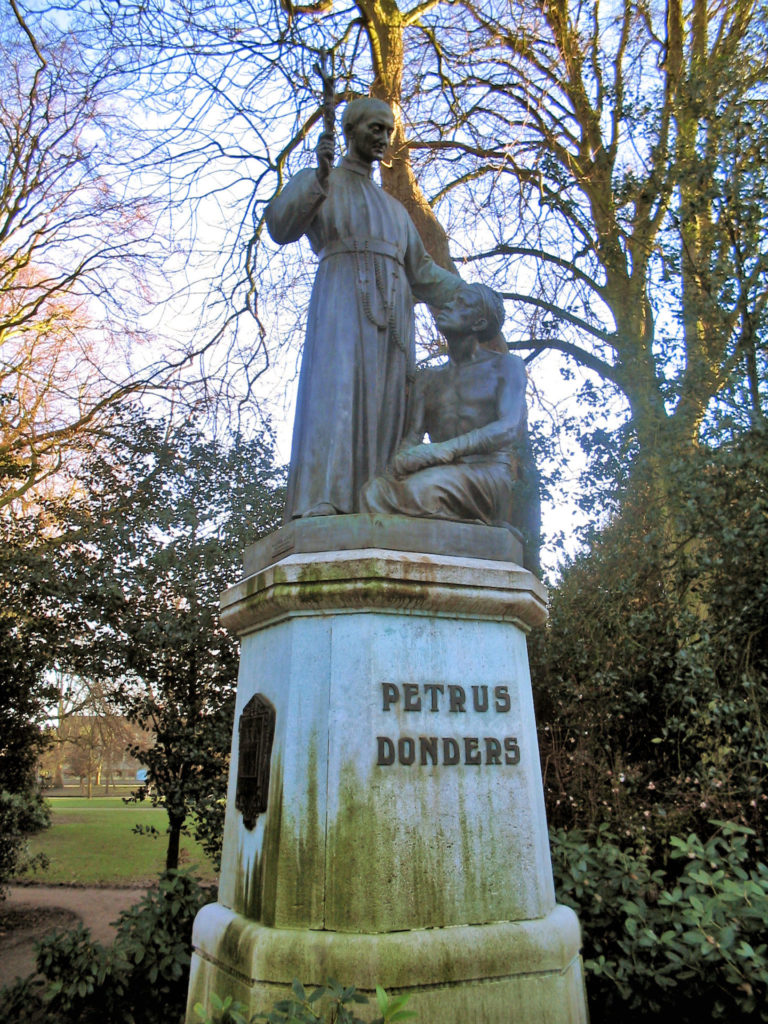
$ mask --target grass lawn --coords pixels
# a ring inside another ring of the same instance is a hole
[[[18,876],[14,881],[91,886],[113,885],[118,886],[147,885],[155,881],[165,865],[167,816],[165,810],[144,804],[125,805],[119,797],[61,797],[48,800],[52,810],[52,828],[30,839],[31,852],[44,852],[50,861],[48,868]],[[188,837],[181,836],[180,868],[192,867],[197,876],[207,881],[216,880],[214,868],[198,844]],[[154,826],[162,834],[157,838],[133,834],[131,830],[137,824]]]

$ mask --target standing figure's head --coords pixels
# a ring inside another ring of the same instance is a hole
[[[505,318],[505,312],[502,296],[486,285],[477,283],[462,285],[448,305],[441,308],[436,318],[437,327],[448,338],[474,336],[480,344],[490,341],[498,335]]]
[[[394,117],[391,109],[384,101],[373,98],[359,98],[347,104],[342,117],[342,127],[350,156],[369,164],[382,159],[390,140],[394,127]]]

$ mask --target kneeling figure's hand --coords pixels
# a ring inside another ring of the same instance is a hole
[[[426,468],[452,461],[452,455],[441,443],[435,444],[421,444],[402,450],[396,454],[392,461],[391,470],[397,480]]]

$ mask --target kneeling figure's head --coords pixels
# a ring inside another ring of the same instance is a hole
[[[504,303],[501,295],[486,285],[477,283],[462,285],[450,303],[441,309],[436,318],[437,327],[448,337],[474,335],[481,344],[491,340],[498,335],[505,319]]]

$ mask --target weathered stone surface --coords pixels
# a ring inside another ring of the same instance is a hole
[[[247,577],[292,554],[345,551],[372,548],[376,549],[494,560],[522,564],[522,543],[520,534],[505,528],[389,515],[358,514],[354,515],[316,517],[295,520],[244,550],[244,573]]]
[[[267,928],[218,904],[210,904],[195,923],[194,945],[219,960],[235,953],[249,984],[265,979],[288,986],[297,975],[307,985],[323,983],[329,974],[335,977],[355,977],[358,987],[372,991],[379,979],[381,966],[385,964],[392,988],[417,988],[434,972],[435,962],[440,963],[442,984],[506,977],[509,973],[559,972],[567,968],[579,951],[580,933],[576,915],[568,907],[558,906],[543,919],[377,934],[359,934],[329,931]],[[225,946],[220,936],[226,935]]]
[[[526,629],[546,622],[546,591],[538,580],[520,566],[496,561],[370,549],[339,552],[291,555],[240,582],[222,595],[222,620],[228,628],[238,633],[261,628],[287,614],[381,610],[390,613],[470,616],[517,623]]]
[[[254,1013],[265,1009],[295,975],[308,984],[331,975],[370,992],[375,983],[415,992],[414,1007],[422,1024],[505,1024],[510,1020],[561,1024],[585,1021],[577,925],[572,913],[555,905],[524,633],[546,617],[545,591],[521,566],[499,561],[369,549],[320,554],[294,554],[252,575],[222,596],[223,620],[243,636],[219,902],[201,913],[196,926],[190,1008],[212,991],[242,999]],[[275,710],[267,810],[247,825],[236,807],[239,714],[256,693]]]
[[[217,904],[206,907],[196,919],[193,943],[197,951],[191,985],[201,1002],[213,992],[227,992],[250,1008],[251,1013],[267,1011],[276,999],[283,997],[295,976],[309,987],[323,983],[329,977],[354,980],[359,990],[371,997],[384,977],[388,990],[412,992],[411,1006],[418,1011],[420,1024],[477,1024],[514,1021],[541,1024],[582,1024],[586,1021],[578,921],[570,909],[558,906],[545,919],[371,935],[266,928]],[[377,1015],[372,1005],[366,1016]]]
[[[228,814],[220,897],[225,904],[280,928],[308,927],[367,932],[543,917],[554,905],[532,706],[527,679],[524,634],[500,622],[366,612],[291,618],[244,639],[238,707],[257,688],[276,708],[276,720],[269,807],[251,834],[244,831],[239,815]],[[437,739],[435,764],[421,765],[420,737]],[[393,744],[395,764],[379,765],[379,736]],[[458,744],[459,764],[445,764],[445,739],[453,761]],[[491,751],[501,763],[487,765],[487,740],[492,740]],[[414,764],[400,764],[400,743],[408,761],[413,742]],[[515,739],[520,753],[503,751],[506,739]],[[444,692],[424,689],[438,682]]]

